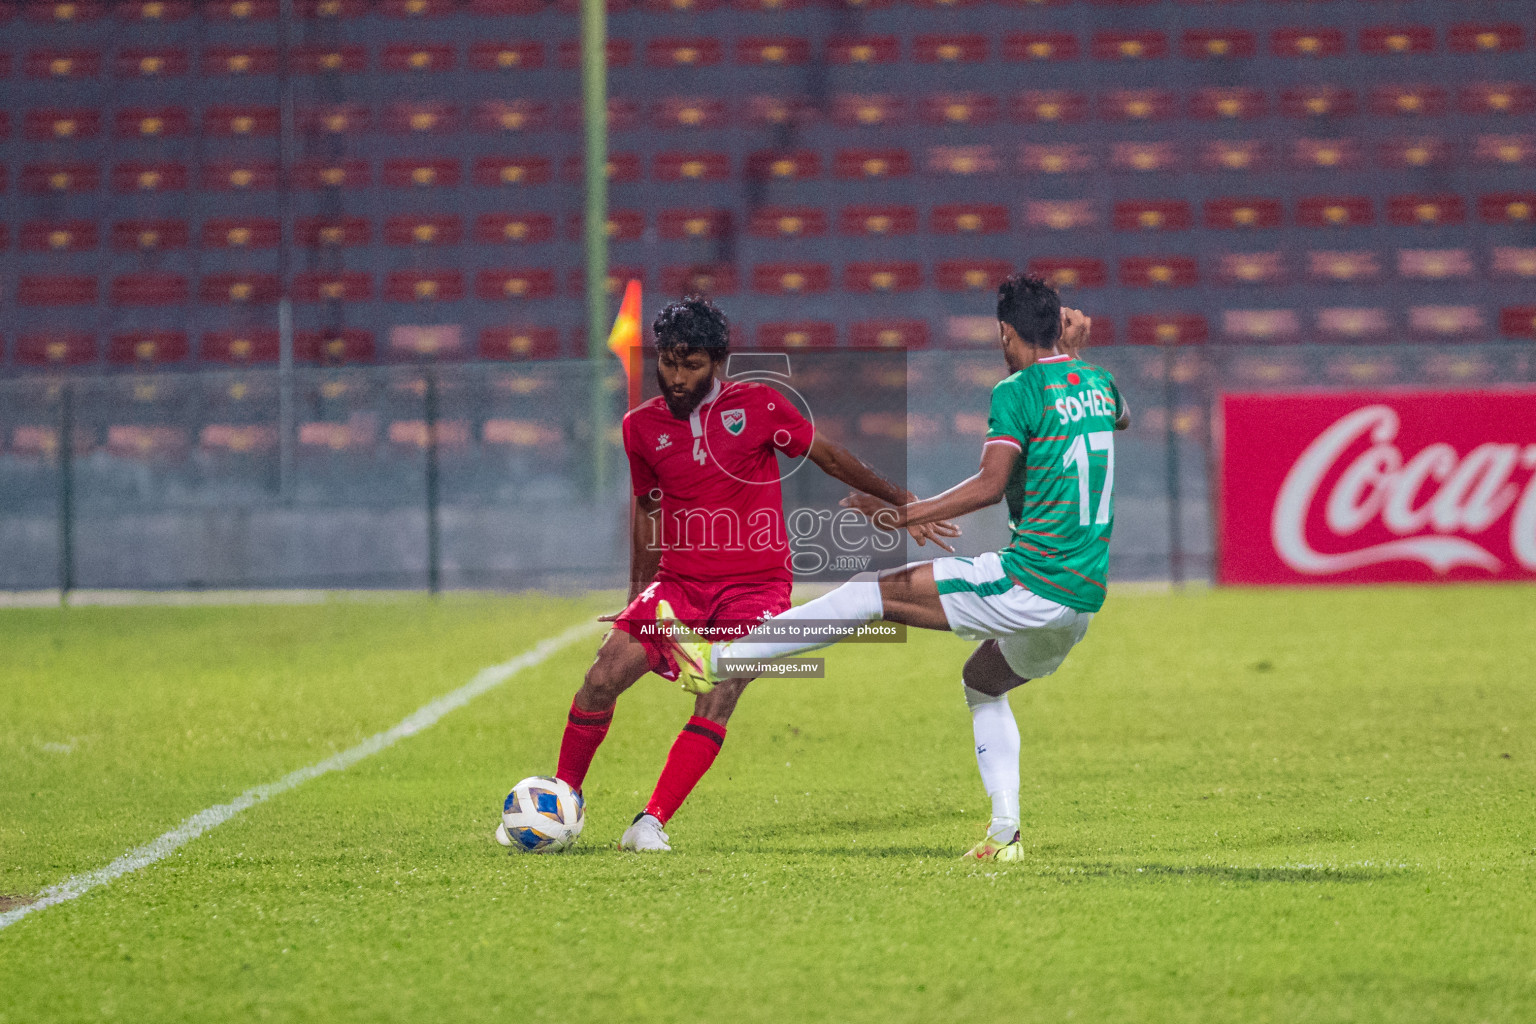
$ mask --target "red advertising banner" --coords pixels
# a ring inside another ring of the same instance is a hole
[[[1396,391],[1223,395],[1220,464],[1220,582],[1232,584],[1285,584],[1536,580],[1536,388],[1512,387],[1470,391]]]

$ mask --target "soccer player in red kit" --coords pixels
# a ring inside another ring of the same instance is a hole
[[[657,602],[666,600],[683,623],[723,640],[742,635],[764,618],[789,608],[792,579],[776,453],[807,458],[824,472],[862,492],[900,506],[914,496],[886,480],[842,446],[815,433],[812,425],[779,391],[762,384],[719,378],[728,352],[729,324],[723,313],[705,299],[692,297],[667,305],[654,320],[661,394],[628,412],[622,430],[633,489],[630,602],[623,611],[602,620],[614,622],[571,705],[555,775],[579,791],[612,719],[617,698],[649,670],[672,680],[679,678],[670,645],[655,633]],[[727,680],[696,701],[694,712],[674,742],[651,798],[620,840],[621,849],[661,851],[670,849],[664,827],[712,764],[723,743],[727,724],[747,680]],[[920,544],[930,539],[949,551],[943,539],[959,532],[943,521],[910,531]]]

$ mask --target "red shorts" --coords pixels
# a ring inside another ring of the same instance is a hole
[[[744,635],[765,618],[789,609],[792,584],[788,581],[756,584],[739,582],[696,582],[659,577],[621,612],[613,627],[635,638],[645,649],[650,670],[667,679],[676,681],[678,674],[669,643],[655,632],[657,602],[667,600],[680,622],[713,641],[728,640]]]

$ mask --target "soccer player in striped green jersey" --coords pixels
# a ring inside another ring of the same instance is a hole
[[[1006,499],[1012,538],[1002,551],[914,563],[867,578],[857,578],[826,595],[773,617],[757,630],[731,642],[710,645],[686,635],[666,608],[657,613],[674,637],[684,688],[707,693],[718,679],[744,675],[739,662],[800,654],[832,643],[825,637],[786,639],[778,625],[788,620],[863,624],[877,619],[952,632],[977,644],[962,671],[965,698],[972,713],[978,766],[993,806],[987,835],[966,854],[970,859],[1022,860],[1019,830],[1019,732],[1006,696],[1010,689],[1054,672],[1084,635],[1105,594],[1108,548],[1114,517],[1115,432],[1129,427],[1129,412],[1110,373],[1076,357],[1091,331],[1091,320],[1076,309],[1064,309],[1055,290],[1039,280],[1019,274],[999,286],[997,312],[1002,353],[1011,373],[994,388],[979,472],[939,495],[896,508],[859,494],[844,500],[890,530],[957,517]]]

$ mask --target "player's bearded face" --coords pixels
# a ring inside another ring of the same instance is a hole
[[[713,382],[714,363],[706,353],[697,351],[685,353],[664,351],[659,354],[657,365],[657,380],[660,391],[672,415],[678,418],[688,417],[706,397]]]

